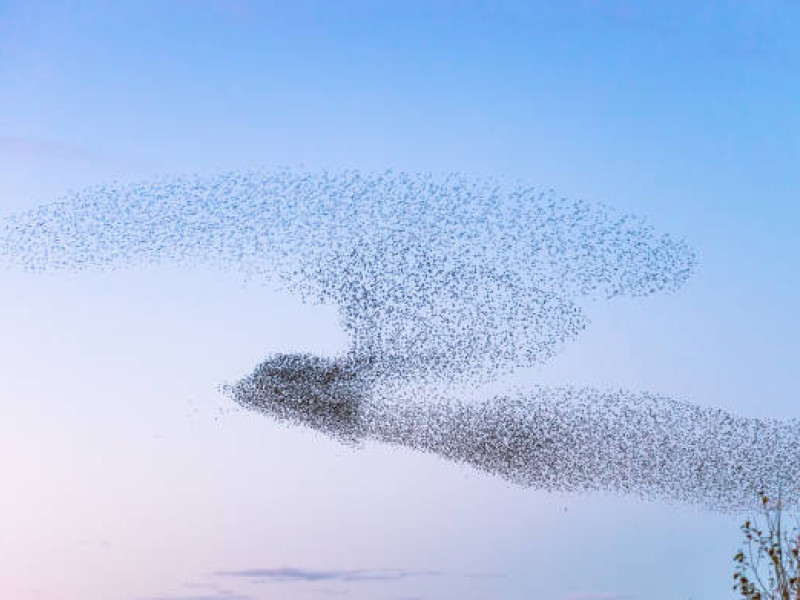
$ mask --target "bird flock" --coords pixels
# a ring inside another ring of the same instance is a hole
[[[599,391],[580,387],[518,390],[472,402],[451,393],[420,392],[419,382],[436,383],[442,391],[463,383],[489,382],[516,369],[545,363],[587,327],[586,300],[676,291],[694,272],[695,254],[683,241],[656,232],[640,218],[620,214],[600,204],[560,198],[556,194],[501,179],[446,175],[360,172],[310,173],[286,169],[176,178],[90,188],[54,203],[7,217],[0,228],[0,256],[7,265],[32,271],[114,268],[151,264],[204,265],[237,270],[250,279],[299,294],[305,302],[335,305],[350,343],[345,354],[333,357],[292,354],[271,355],[248,376],[223,388],[236,403],[282,421],[310,426],[349,444],[369,440],[402,445],[458,461],[526,486],[558,491],[617,491],[659,499],[701,503],[721,510],[749,504],[758,490],[796,482],[799,468],[793,452],[800,433],[793,424],[747,419],[644,393]]]
[[[352,358],[322,358],[306,354],[278,354],[264,361],[249,376],[222,388],[237,404],[282,422],[310,427],[345,444],[358,446],[365,442],[386,443],[431,453],[521,485],[553,492],[617,492],[651,500],[695,504],[726,512],[751,509],[763,489],[781,496],[786,504],[796,504],[800,467],[797,452],[800,430],[798,423],[740,417],[727,412],[642,392],[598,390],[586,387],[536,387],[488,396],[476,402],[434,391],[421,395],[393,385],[376,385],[369,365],[356,363]]]

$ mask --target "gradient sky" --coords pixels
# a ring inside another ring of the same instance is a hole
[[[652,391],[753,416],[796,418],[799,289],[800,221],[800,10],[794,2],[631,2],[250,2],[246,0],[99,2],[0,1],[0,215],[49,201],[86,185],[164,175],[281,166],[501,174],[643,215],[660,230],[685,237],[699,254],[696,276],[676,294],[590,305],[591,328],[551,364],[518,375],[531,382],[584,384]],[[738,518],[611,495],[553,495],[518,488],[430,456],[372,445],[356,452],[304,430],[281,427],[259,416],[232,412],[215,387],[242,375],[269,352],[295,350],[333,353],[346,347],[333,308],[311,307],[222,273],[163,269],[47,275],[0,272],[0,474],[0,597],[24,600],[269,600],[338,596],[356,599],[705,599],[730,597],[731,557],[739,545]]]

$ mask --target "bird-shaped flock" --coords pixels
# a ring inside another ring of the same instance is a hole
[[[309,425],[346,442],[370,439],[407,446],[469,464],[527,486],[566,491],[612,490],[727,509],[749,505],[759,489],[789,488],[800,470],[795,454],[800,431],[792,424],[747,419],[644,393],[599,391],[585,388],[535,388],[471,402],[445,394],[420,396],[415,382],[454,383],[491,380],[501,374],[546,361],[589,324],[580,303],[587,299],[675,291],[692,275],[696,256],[684,242],[655,232],[639,218],[618,214],[600,204],[571,200],[499,179],[400,173],[311,173],[283,170],[237,173],[92,188],[6,219],[0,232],[0,257],[10,266],[30,270],[110,268],[157,263],[230,267],[273,286],[296,292],[309,302],[335,304],[351,343],[344,356],[277,355],[267,358],[251,375],[224,388],[235,402],[282,420]]]

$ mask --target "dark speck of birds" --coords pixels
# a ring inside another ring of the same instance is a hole
[[[608,490],[725,509],[743,507],[756,489],[776,487],[800,474],[794,450],[800,437],[796,425],[744,418],[645,393],[538,387],[469,403],[449,396],[419,395],[413,383],[428,382],[447,385],[490,381],[502,374],[547,361],[588,326],[584,300],[676,291],[692,274],[696,256],[684,241],[656,232],[640,218],[616,213],[602,204],[563,198],[496,178],[358,172],[310,173],[285,170],[236,173],[91,188],[31,211],[9,216],[0,230],[0,262],[33,271],[115,268],[146,264],[206,265],[238,270],[246,277],[299,294],[305,302],[335,304],[351,346],[338,358],[286,353],[269,357],[250,375],[223,388],[236,403],[284,422],[303,424],[351,445],[370,440],[416,448],[537,489],[568,491]]]

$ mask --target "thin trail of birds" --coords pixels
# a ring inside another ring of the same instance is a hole
[[[743,501],[752,488],[774,483],[781,473],[797,473],[790,447],[796,436],[793,426],[748,420],[645,394],[599,392],[582,388],[540,389],[493,397],[477,404],[414,394],[411,383],[427,381],[449,384],[490,381],[517,368],[542,364],[579,335],[590,324],[583,308],[588,300],[676,291],[691,276],[697,259],[684,241],[656,232],[640,218],[620,214],[601,204],[565,198],[502,179],[447,175],[360,172],[312,173],[284,170],[173,178],[135,184],[98,186],[5,219],[0,230],[0,259],[8,266],[34,271],[120,268],[155,264],[200,265],[237,270],[251,280],[299,294],[306,302],[333,304],[351,343],[343,357],[271,356],[249,376],[224,389],[239,404],[282,420],[310,425],[344,441],[370,439],[412,447],[465,463],[524,485],[556,490],[611,490],[724,507]]]

